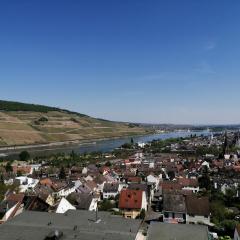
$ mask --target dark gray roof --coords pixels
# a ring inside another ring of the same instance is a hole
[[[152,223],[149,228],[147,240],[173,240],[171,239],[178,240],[208,240],[208,228],[204,226],[197,225],[183,224],[178,224],[158,223]]]
[[[93,197],[93,195],[88,193],[72,193],[70,196],[71,198],[75,200],[75,204],[73,205],[75,205],[77,209],[85,210],[89,210],[89,208],[91,204]]]
[[[118,192],[119,184],[120,183],[105,183],[104,185],[103,192],[107,193]]]
[[[82,193],[90,193],[91,191],[91,190],[88,186],[83,184],[84,185],[79,186],[77,190],[77,192]]]
[[[142,183],[144,184],[132,183],[130,185],[129,183],[128,189],[135,190],[141,190],[146,192],[147,194],[148,192],[148,188],[147,184]]]
[[[147,196],[148,198],[150,194],[150,189],[149,189],[147,184],[145,183],[139,183],[141,184],[136,183],[132,183],[128,185],[128,189],[135,190],[140,190],[145,191],[145,192]]]
[[[11,201],[3,200],[0,204],[0,213],[4,213],[4,215],[7,211],[8,210],[17,204],[16,203],[15,201]]]
[[[70,210],[64,214],[38,212],[26,211],[12,219],[12,220],[0,225],[1,240],[27,240],[31,239],[38,240],[44,240],[46,236],[55,231],[63,232],[63,236],[58,240],[69,240],[76,239],[87,240],[94,239],[117,240],[134,240],[138,231],[141,222],[138,220],[125,219],[118,216],[114,216],[107,212],[99,212],[98,215],[100,220],[97,223],[95,217],[95,212],[75,210]]]
[[[183,195],[179,194],[164,194],[163,197],[163,211],[170,212],[180,213],[184,213],[186,212],[186,208],[185,199]]]

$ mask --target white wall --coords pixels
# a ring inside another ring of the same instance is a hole
[[[148,207],[146,195],[145,191],[143,191],[142,196],[142,205],[141,209],[145,209],[146,212],[147,210],[147,205]]]
[[[57,208],[56,213],[62,213],[62,214],[71,209],[71,210],[75,210],[77,209],[64,198],[62,198]]]
[[[235,228],[234,236],[234,240],[240,240],[240,237],[237,230]]]

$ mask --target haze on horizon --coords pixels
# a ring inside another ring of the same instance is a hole
[[[92,116],[111,120],[154,123],[209,124],[240,124],[239,100],[240,77],[240,1],[206,1],[179,0],[163,1],[126,0],[118,1],[105,0],[73,1],[46,1],[14,0],[0,2],[0,74],[1,92],[0,99],[10,100],[55,106],[84,113]]]

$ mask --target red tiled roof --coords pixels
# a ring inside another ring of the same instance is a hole
[[[20,172],[24,174],[30,174],[31,172],[32,167],[30,166],[12,166],[14,174],[15,173]]]
[[[53,181],[49,178],[43,178],[45,179],[41,179],[40,182],[41,185],[45,185],[51,187],[52,187],[53,183]]]
[[[143,191],[141,190],[133,190],[125,189],[121,191],[119,199],[119,208],[122,209],[141,209],[142,205],[142,199]]]

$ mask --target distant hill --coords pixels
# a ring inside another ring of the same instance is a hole
[[[0,146],[38,144],[77,140],[93,140],[97,139],[118,137],[142,134],[146,134],[146,129],[135,124],[129,123],[113,122],[108,120],[92,118],[93,117],[63,109],[34,104],[21,103],[17,102],[5,101],[0,100]]]
[[[0,111],[26,111],[39,112],[46,113],[50,111],[58,111],[70,113],[74,113],[80,116],[86,116],[86,115],[75,112],[74,112],[67,110],[54,107],[51,107],[42,105],[25,103],[16,102],[12,101],[8,101],[0,100]]]

